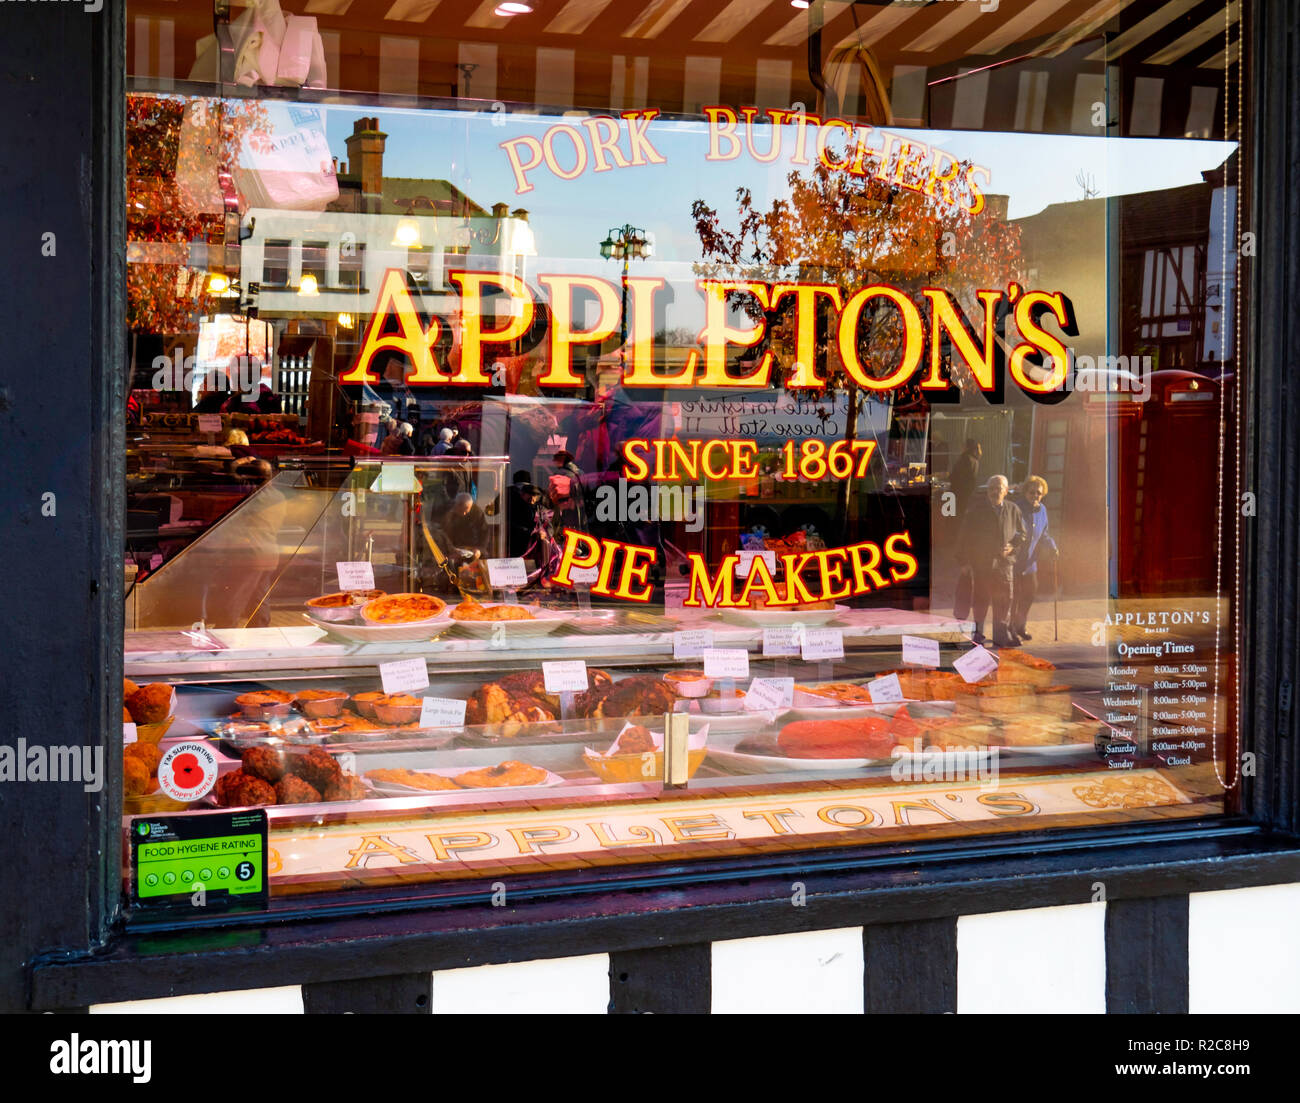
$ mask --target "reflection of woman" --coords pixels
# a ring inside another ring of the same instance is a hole
[[[1055,542],[1047,532],[1048,518],[1043,501],[1048,491],[1046,480],[1038,476],[1031,476],[1021,486],[1012,500],[1020,510],[1028,536],[1027,541],[1021,546],[1016,560],[1011,619],[1012,632],[1023,640],[1031,639],[1026,630],[1027,615],[1036,597],[1039,560],[1056,560],[1058,552]]]

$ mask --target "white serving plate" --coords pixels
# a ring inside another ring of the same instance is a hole
[[[776,774],[796,772],[822,773],[858,770],[877,765],[888,765],[890,760],[875,760],[862,758],[802,759],[737,752],[734,748],[739,739],[729,740],[723,745],[709,744],[707,757],[726,767],[742,772]]]
[[[1000,760],[1015,758],[1051,759],[1075,757],[1097,757],[1094,744],[1086,742],[1072,742],[1063,744],[1047,745],[1010,746],[998,745]]]
[[[707,725],[711,732],[717,734],[735,734],[742,736],[754,734],[772,726],[787,715],[784,709],[779,711],[748,711],[737,713],[721,714],[689,713],[689,724],[692,731]]]
[[[834,609],[809,610],[755,609],[719,609],[716,615],[726,623],[746,627],[783,627],[799,624],[814,626],[824,625],[838,616],[851,610],[849,606],[837,604]]]
[[[330,622],[319,620],[306,613],[308,619],[331,634],[351,642],[366,644],[370,643],[417,642],[438,638],[455,624],[446,610],[442,616],[415,624],[371,625],[359,621],[355,623]]]
[[[488,794],[525,788],[539,788],[566,784],[566,778],[547,770],[545,779],[533,785],[521,786],[478,787],[459,788],[452,790],[428,790],[387,781],[382,781],[362,776],[363,780],[377,792],[389,795],[400,796],[418,795],[431,797],[475,793],[483,793]],[[414,770],[415,773],[452,778],[471,769],[481,769],[485,767],[461,766]]]
[[[576,608],[563,610],[548,610],[562,615],[569,626],[578,629],[600,629],[611,628],[622,624],[624,620],[623,610],[595,609],[585,612]]]
[[[507,639],[535,637],[547,635],[572,622],[572,614],[566,611],[529,607],[535,617],[531,620],[465,621],[450,619],[448,623],[459,628],[473,636],[484,639],[503,638]],[[484,607],[491,608],[500,603],[489,603]],[[499,628],[502,635],[494,635]]]

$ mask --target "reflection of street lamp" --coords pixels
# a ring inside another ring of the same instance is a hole
[[[418,222],[412,218],[402,218],[396,224],[393,242],[394,246],[410,248],[421,244],[421,236]]]
[[[647,259],[653,256],[654,249],[653,236],[646,231],[629,225],[610,230],[605,240],[599,245],[602,258],[623,260],[620,363],[625,365],[625,347],[627,339],[627,283],[631,258]]]

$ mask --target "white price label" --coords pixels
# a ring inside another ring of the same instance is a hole
[[[376,588],[374,580],[373,567],[369,561],[338,561],[336,567],[339,589],[343,591],[371,590]]]
[[[979,681],[997,670],[998,663],[994,655],[981,646],[978,645],[953,662],[953,667],[967,683],[973,683]]]
[[[202,433],[220,433],[223,428],[222,418],[220,414],[198,414],[198,431]]]
[[[791,626],[789,627],[769,628],[763,629],[763,647],[762,654],[766,657],[796,656],[800,654],[800,638],[803,632],[799,627]]]
[[[486,559],[489,582],[492,587],[500,589],[517,589],[527,585],[527,571],[522,558]]]
[[[755,559],[762,558],[766,563],[769,575],[775,576],[777,557],[775,551],[761,550],[743,550],[738,552],[739,557],[736,567],[736,573],[739,577],[747,578],[753,569],[753,563]]]
[[[902,702],[904,697],[897,674],[890,674],[867,683],[867,687],[869,695],[874,703]]]
[[[679,660],[684,659],[699,658],[703,653],[705,649],[712,648],[714,641],[714,632],[710,630],[686,630],[673,632],[673,658]]]
[[[588,676],[585,661],[581,660],[543,662],[544,687],[547,693],[584,692],[588,689]]]
[[[599,568],[593,567],[591,568],[575,568],[570,571],[570,580],[576,585],[591,585],[597,582],[599,575]]]
[[[802,634],[801,655],[804,661],[844,659],[842,630],[837,628],[805,628]]]
[[[936,668],[940,667],[940,646],[938,640],[907,635],[902,635],[902,661],[907,664]]]
[[[379,669],[384,693],[390,694],[404,693],[427,688],[429,684],[427,661],[421,657],[379,664]]]
[[[707,648],[702,651],[705,675],[715,679],[742,679],[749,677],[749,658],[747,649],[725,649]]]
[[[756,677],[751,683],[744,700],[745,709],[751,711],[768,711],[790,707],[792,703],[794,681],[793,677],[764,679]]]
[[[464,727],[467,701],[427,696],[422,699],[422,706],[419,724],[423,728]]]
[[[124,737],[123,744],[129,744],[137,741],[137,727],[135,723],[128,722],[124,722],[123,727]]]

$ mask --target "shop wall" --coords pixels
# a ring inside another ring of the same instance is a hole
[[[1300,883],[1112,903],[1101,902],[963,916],[955,919],[780,934],[624,954],[601,953],[445,970],[415,978],[385,978],[364,991],[396,1010],[442,1014],[708,1011],[714,1013],[848,1013],[925,1010],[958,1014],[1152,1012],[1300,1013],[1300,950],[1289,934],[1300,920]],[[246,990],[92,1006],[91,1013],[301,1013],[307,1004],[321,1004],[327,985]],[[408,998],[413,979],[432,995],[423,1006]],[[1158,965],[1154,985],[1148,983],[1152,961]]]

